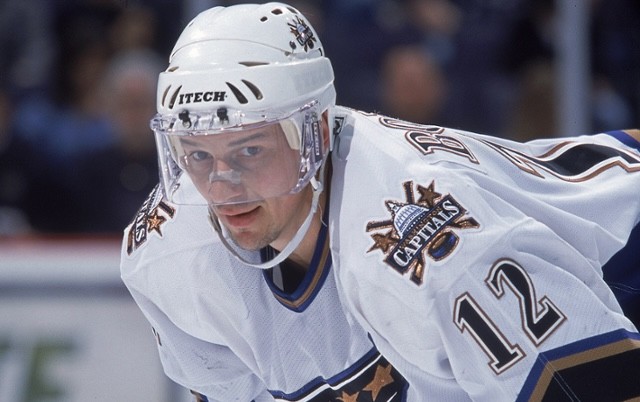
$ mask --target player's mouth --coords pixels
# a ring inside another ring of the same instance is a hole
[[[214,209],[215,213],[225,226],[241,229],[246,228],[255,222],[259,213],[260,207],[261,206],[253,204],[254,205],[236,206],[221,206]]]

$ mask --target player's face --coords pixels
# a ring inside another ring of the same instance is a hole
[[[266,127],[238,132],[208,136],[196,136],[180,139],[183,150],[182,165],[191,178],[199,192],[206,198],[212,210],[237,244],[243,248],[253,250],[282,241],[288,241],[287,237],[293,235],[304,219],[309,209],[311,194],[308,189],[294,194],[289,194],[296,183],[300,166],[300,150],[290,148],[282,130],[277,123]]]

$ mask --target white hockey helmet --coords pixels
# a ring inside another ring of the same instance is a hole
[[[168,68],[159,77],[157,99],[157,114],[151,122],[158,148],[161,177],[168,199],[177,203],[199,203],[218,204],[249,202],[298,192],[312,180],[328,154],[320,137],[319,121],[323,112],[336,103],[332,66],[314,29],[299,11],[283,3],[244,4],[227,7],[215,7],[199,14],[185,28],[172,51]],[[259,174],[265,171],[260,164],[250,165],[238,160],[237,155],[250,155],[256,147],[208,153],[209,148],[197,149],[190,145],[200,146],[206,140],[218,141],[225,150],[234,137],[263,131],[272,133],[269,145],[285,145],[291,148],[281,155],[295,154],[296,161],[283,156],[270,159],[279,162],[271,170],[268,189],[257,188],[256,182],[266,180]],[[181,180],[190,180],[195,183],[197,174],[211,183],[225,181],[240,188],[232,198],[213,197],[195,197],[181,193]]]

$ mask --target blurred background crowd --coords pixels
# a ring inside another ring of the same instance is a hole
[[[158,179],[154,140],[148,122],[155,113],[155,90],[157,74],[165,68],[170,50],[185,24],[200,11],[211,6],[236,4],[240,1],[186,0],[0,0],[0,235],[87,234],[119,236]],[[584,134],[580,132],[561,132],[558,82],[559,42],[575,29],[560,18],[560,0],[290,0],[311,19],[335,68],[338,104],[381,113],[421,123],[436,124],[516,139]],[[588,79],[583,96],[588,118],[580,126],[591,132],[640,126],[640,6],[637,0],[577,0],[586,9],[583,39],[587,55],[581,62]]]

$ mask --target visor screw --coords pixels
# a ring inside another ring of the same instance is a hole
[[[183,127],[187,128],[191,127],[191,123],[188,110],[182,110],[178,115],[179,118],[182,122]]]
[[[217,109],[217,116],[220,120],[222,122],[228,122],[229,120],[228,116],[228,112],[226,108],[222,107]]]

